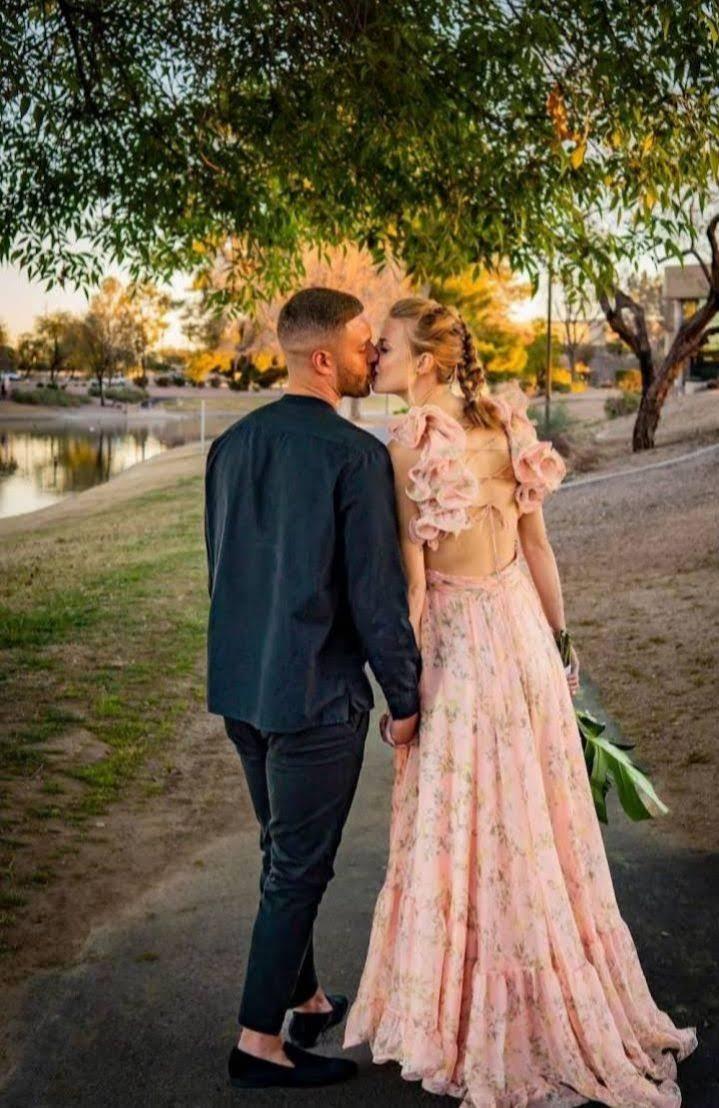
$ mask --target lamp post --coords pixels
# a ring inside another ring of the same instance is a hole
[[[547,330],[546,353],[545,380],[545,434],[548,433],[551,405],[551,384],[552,332],[552,265],[550,260],[548,265],[547,274],[548,285],[547,296]]]

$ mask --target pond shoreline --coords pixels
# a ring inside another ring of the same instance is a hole
[[[39,425],[44,429],[52,428],[63,429],[88,430],[101,428],[111,430],[145,426],[149,423],[170,421],[176,422],[196,417],[196,413],[173,411],[161,405],[141,409],[135,406],[124,405],[116,407],[91,404],[76,408],[66,408],[23,404],[11,401],[2,401],[0,405],[0,433],[36,429]]]

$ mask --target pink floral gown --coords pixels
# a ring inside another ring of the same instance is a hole
[[[593,1101],[616,1108],[674,1108],[681,1103],[675,1065],[697,1047],[695,1028],[678,1028],[652,1000],[630,932],[619,911],[592,796],[564,668],[530,576],[519,564],[515,534],[515,560],[486,577],[460,577],[427,570],[427,591],[422,623],[421,725],[418,745],[396,750],[388,868],[376,906],[366,964],[346,1028],[344,1047],[369,1042],[375,1062],[398,1061],[404,1078],[419,1081],[427,1091],[461,1098],[464,1108],[567,1108]],[[449,414],[435,407],[414,408],[389,428],[395,439],[421,450],[406,491],[418,506],[410,537],[435,549],[444,536],[468,529],[477,518],[516,528],[520,512],[534,510],[565,476],[564,462],[549,443],[538,441],[520,389],[493,398],[507,438],[515,511],[503,513],[464,463],[465,431]]]

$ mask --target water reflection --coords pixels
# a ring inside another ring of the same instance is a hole
[[[130,466],[143,461],[174,446],[181,445],[197,437],[194,420],[185,424],[128,430],[69,430],[0,432],[0,518],[32,511],[58,500],[70,493],[80,492],[105,481]]]

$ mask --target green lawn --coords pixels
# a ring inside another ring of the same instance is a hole
[[[101,813],[126,787],[150,753],[155,753],[172,737],[182,713],[204,702],[203,657],[208,599],[202,526],[202,479],[199,475],[180,480],[172,487],[149,492],[90,516],[13,536],[0,553],[0,820],[0,950],[3,925],[9,926],[33,885],[52,880],[52,869],[41,862],[49,825],[63,841],[82,836],[85,821]]]

